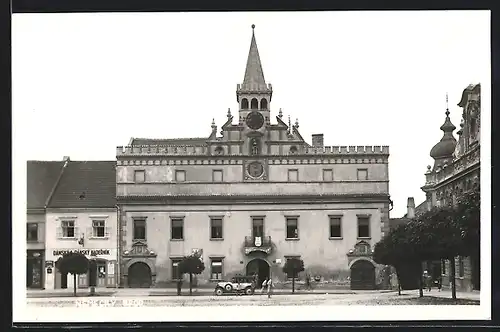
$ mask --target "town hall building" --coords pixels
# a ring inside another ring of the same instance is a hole
[[[132,138],[128,146],[118,146],[116,156],[116,190],[119,228],[118,267],[121,287],[160,287],[178,280],[177,264],[183,256],[197,252],[205,264],[205,271],[197,277],[198,284],[215,282],[238,274],[257,275],[260,281],[269,276],[279,283],[288,280],[281,269],[288,258],[298,257],[304,261],[305,273],[321,281],[347,281],[352,289],[373,289],[383,287],[385,267],[375,264],[371,257],[373,248],[389,228],[389,204],[388,146],[325,146],[323,134],[313,135],[311,145],[301,136],[298,123],[284,122],[282,111],[274,112],[272,106],[273,86],[266,82],[252,25],[252,37],[243,82],[236,87],[238,114],[227,111],[227,119],[219,132],[215,122],[205,137],[164,139]]]

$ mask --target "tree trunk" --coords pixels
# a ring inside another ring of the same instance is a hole
[[[295,289],[295,274],[292,274],[292,293],[294,293]]]
[[[190,290],[190,296],[192,296],[192,273],[190,273],[189,276],[190,280],[189,283],[190,285],[189,284]]]
[[[455,257],[452,257],[450,260],[450,275],[452,286],[452,299],[455,300],[456,300],[456,282],[455,273],[456,275],[455,266]]]
[[[423,297],[423,277],[422,262],[419,262],[419,297]]]
[[[399,274],[398,274],[396,270],[396,276],[398,284],[398,295],[401,295],[401,286]]]
[[[74,274],[73,273],[74,285],[74,295],[76,298],[76,281],[77,283],[76,278],[77,280],[76,276],[78,275]]]

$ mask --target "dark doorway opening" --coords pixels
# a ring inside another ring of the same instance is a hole
[[[351,267],[351,290],[373,290],[376,288],[375,275],[375,266],[370,262],[366,260],[359,260],[354,263]]]
[[[269,278],[270,274],[270,266],[265,260],[257,258],[252,260],[247,264],[246,273],[248,276],[252,276],[256,274],[258,282],[256,286],[257,288],[261,287],[262,284],[265,279]]]
[[[68,274],[65,274],[61,273],[61,289],[66,289],[68,288],[67,285]]]
[[[471,265],[471,275],[473,290],[480,290],[480,257],[479,253],[476,254],[470,257]]]
[[[128,272],[128,286],[131,288],[147,288],[151,287],[152,281],[151,269],[146,263],[140,262],[136,262],[129,267]]]

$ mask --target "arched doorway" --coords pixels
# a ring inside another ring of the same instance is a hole
[[[146,263],[140,262],[136,262],[131,265],[128,270],[128,286],[131,288],[149,288],[152,283],[152,276],[150,267]]]
[[[376,288],[375,275],[375,267],[369,260],[360,259],[352,264],[351,269],[351,281],[350,285],[352,290],[373,290]]]
[[[253,276],[251,275],[257,274],[258,280],[257,288],[261,286],[264,280],[270,276],[270,266],[265,260],[257,258],[248,262],[246,269],[246,274],[249,276]]]

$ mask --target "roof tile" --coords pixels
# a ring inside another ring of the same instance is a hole
[[[27,209],[37,209],[44,208],[47,201],[61,173],[64,161],[27,161]]]

